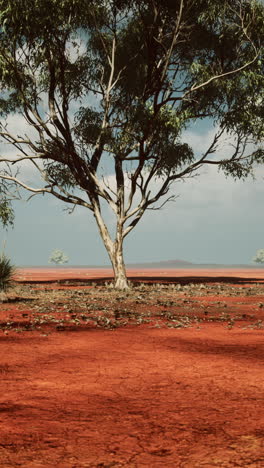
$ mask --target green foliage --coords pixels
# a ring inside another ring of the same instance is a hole
[[[99,112],[94,109],[88,107],[84,108],[82,107],[75,116],[76,125],[74,130],[77,137],[85,144],[89,146],[94,146],[100,135],[102,131],[103,112]],[[104,140],[109,141],[109,140],[105,131],[106,139]],[[108,137],[110,136],[110,132],[108,132]]]
[[[57,186],[60,186],[66,189],[70,188],[75,187],[76,183],[76,182],[73,175],[69,169],[67,167],[65,163],[55,163],[48,162],[50,163],[44,163],[45,172],[46,176],[50,182]]]
[[[49,263],[54,263],[57,265],[68,263],[69,259],[67,255],[65,255],[63,251],[59,249],[55,249],[52,253],[49,259]]]
[[[257,263],[262,264],[264,263],[264,249],[260,249],[258,250],[257,250],[256,254],[253,258],[252,260]]]
[[[3,252],[0,256],[0,293],[1,291],[5,291],[10,287],[11,287],[13,282],[14,276],[16,270],[14,266],[11,263],[11,261]]]
[[[252,99],[264,86],[262,57],[249,67],[237,75],[227,74],[251,61],[264,36],[263,7],[259,3],[246,0],[237,1],[235,5],[229,0],[221,2],[210,0],[185,3],[182,14],[182,26],[170,58],[171,66],[164,70],[167,52],[171,45],[175,15],[181,6],[179,1],[165,1],[153,8],[153,2],[105,1],[66,0],[58,2],[54,0],[22,1],[0,0],[1,21],[0,76],[6,87],[6,98],[0,102],[0,110],[4,113],[38,104],[42,92],[54,92],[64,107],[60,112],[68,112],[70,100],[79,100],[71,139],[57,122],[58,128],[66,142],[50,140],[39,145],[39,151],[52,160],[46,163],[46,171],[51,181],[69,187],[80,182],[72,176],[73,170],[67,168],[71,150],[75,154],[78,147],[82,157],[88,155],[100,141],[100,147],[118,157],[132,152],[134,147],[143,140],[148,140],[147,168],[157,166],[156,174],[161,176],[171,174],[194,161],[193,149],[188,149],[188,142],[182,141],[182,131],[196,120],[208,116],[230,132],[238,131],[245,136],[251,135],[258,141],[263,135],[263,97],[257,102]],[[107,125],[103,124],[106,110],[105,96],[102,92],[102,87],[107,87],[111,70],[110,58],[112,53],[113,39],[115,37],[114,86],[111,92]],[[10,67],[13,47],[26,51]],[[177,97],[176,102],[159,104],[163,92],[171,98]],[[89,103],[92,91],[97,98],[98,107],[92,107]],[[227,172],[238,176],[237,166],[230,164]],[[246,25],[246,32],[241,28],[239,14]],[[210,79],[224,74],[225,79]],[[227,166],[224,162],[221,166],[227,171]],[[76,143],[74,148],[73,135]]]
[[[13,226],[14,220],[14,213],[12,208],[10,205],[9,201],[5,200],[1,200],[0,203],[0,219],[4,227],[6,227],[9,225]]]
[[[12,198],[9,192],[9,188],[5,181],[0,181],[0,221],[4,227],[13,226],[14,222],[14,212],[12,207],[10,198]]]

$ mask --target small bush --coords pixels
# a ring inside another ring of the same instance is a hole
[[[254,262],[262,264],[264,264],[264,249],[260,249],[258,250],[257,251],[255,257],[252,259],[253,261]]]
[[[67,255],[65,255],[63,251],[59,249],[55,249],[52,253],[50,257],[48,262],[51,263],[56,263],[54,264],[59,265],[63,264],[68,263],[69,259]]]
[[[4,254],[0,254],[0,291],[6,291],[8,288],[12,286],[12,283],[14,278],[15,268],[11,263],[10,259]]]

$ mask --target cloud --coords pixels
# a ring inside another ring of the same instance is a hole
[[[219,134],[221,130],[219,125],[214,125],[210,123],[206,131],[195,131],[187,130],[183,132],[182,136],[182,140],[188,143],[198,157],[204,154],[210,147],[214,141],[214,138]],[[215,153],[211,154],[210,159],[225,159],[231,157],[234,152],[236,146],[237,140],[235,134],[231,134],[224,132],[218,140],[216,146]],[[247,148],[249,152],[254,150],[254,146],[249,144]]]
[[[32,126],[28,124],[23,116],[19,114],[14,114],[9,116],[6,122],[7,126],[7,131],[16,137],[26,138],[27,137],[32,140],[35,141],[38,135],[36,131]],[[0,146],[0,157],[7,158],[15,161],[19,158],[25,156],[21,151],[12,144],[7,142],[2,139]],[[19,165],[21,176],[23,180],[27,181],[31,179],[35,179],[38,173],[36,169],[33,165],[29,160],[24,160],[14,166],[14,171]],[[24,147],[25,151],[30,151],[26,144]],[[32,154],[31,152],[27,154]]]
[[[216,133],[220,130],[218,129],[220,128],[215,127],[207,129],[207,131],[202,133],[198,131],[194,131],[188,130],[184,131],[182,135],[182,141],[186,142],[194,149],[196,153],[200,154],[204,152],[209,148],[212,143]]]

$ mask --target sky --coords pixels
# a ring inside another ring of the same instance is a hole
[[[235,181],[231,178],[227,178],[211,165],[196,178],[176,183],[171,193],[178,196],[175,202],[167,204],[161,211],[148,211],[135,229],[125,240],[125,259],[127,263],[148,262],[179,259],[197,263],[250,264],[257,249],[264,248],[264,220],[263,211],[264,189],[264,167],[256,168],[256,180]],[[111,265],[99,235],[93,216],[87,209],[79,207],[70,215],[65,211],[66,205],[49,195],[45,196],[35,196],[29,201],[18,201],[14,203],[15,213],[15,227],[7,231],[0,227],[0,250],[5,246],[5,250],[16,266],[47,266],[49,257],[54,249],[59,248],[69,256],[69,265]],[[212,131],[207,125],[195,127],[184,135],[189,144],[199,152],[211,141]],[[18,116],[14,122],[17,127],[23,125]],[[111,213],[107,212],[108,220],[111,224]],[[33,178],[28,167],[28,179]]]

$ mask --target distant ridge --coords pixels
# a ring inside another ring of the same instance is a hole
[[[263,265],[251,264],[229,264],[207,263],[195,263],[189,262],[182,260],[171,260],[167,261],[154,262],[136,263],[127,263],[126,266],[128,268],[151,269],[172,269],[183,268],[189,269],[187,268],[193,269],[233,269],[246,269],[250,268],[255,269],[263,269]]]
[[[194,267],[195,265],[194,263],[183,260],[175,259],[177,260],[158,261],[154,262],[130,263],[126,263],[127,268],[169,268],[171,269],[185,267]]]
[[[179,269],[183,268],[190,269],[246,269],[263,269],[264,265],[252,264],[229,264],[207,263],[195,263],[183,260],[178,259],[174,260],[170,260],[150,262],[145,262],[125,263],[126,268],[131,269]],[[85,268],[92,269],[110,269],[112,268],[110,264],[100,265],[76,265],[66,264],[61,266],[51,265],[21,265],[17,268],[28,268],[39,269],[37,268],[50,269],[54,268],[79,269]]]

